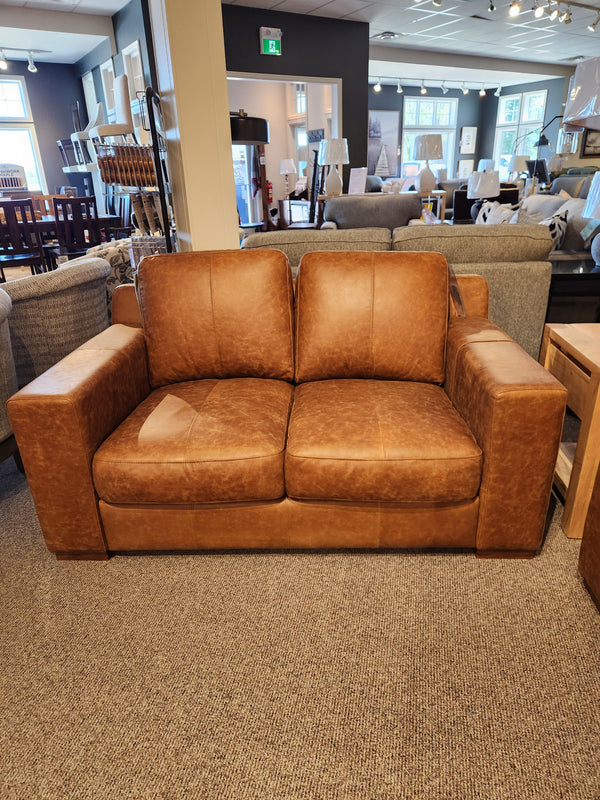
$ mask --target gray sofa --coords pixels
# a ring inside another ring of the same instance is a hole
[[[369,193],[356,195],[342,195],[338,197],[331,197],[326,200],[324,206],[322,228],[352,229],[363,228],[388,228],[390,231],[399,226],[406,226],[411,219],[417,219],[421,217],[422,205],[420,199],[416,194],[406,193]]]
[[[347,230],[290,230],[251,234],[241,242],[242,248],[264,247],[282,250],[287,256],[294,274],[304,253],[316,250],[372,250],[435,251],[443,254],[458,274],[482,274],[488,281],[490,292],[490,319],[508,333],[534,358],[538,356],[546,313],[551,275],[550,255],[552,240],[547,227],[538,225],[432,226],[416,225],[397,228],[392,232],[388,229],[366,228]]]

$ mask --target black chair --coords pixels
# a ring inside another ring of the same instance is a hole
[[[57,267],[59,257],[65,257],[69,260],[85,254],[88,249],[101,243],[102,237],[95,197],[84,197],[53,197],[53,203],[56,231],[57,243],[45,245],[44,249],[52,263],[53,268]]]
[[[29,266],[32,274],[45,271],[46,259],[43,247],[42,236],[37,224],[32,199],[17,199],[15,200],[0,200],[0,282],[5,282],[6,278],[4,271],[5,267]]]

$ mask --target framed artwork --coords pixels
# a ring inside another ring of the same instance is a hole
[[[562,127],[559,131],[556,150],[556,154],[571,154],[577,152],[578,138],[578,132],[574,131],[565,131]]]
[[[589,157],[600,158],[600,131],[588,129],[584,129],[582,136],[582,141],[580,157]]]
[[[100,70],[101,78],[104,94],[106,115],[108,120],[114,119],[115,115],[114,85],[115,75],[112,57],[100,65]]]
[[[468,178],[474,170],[474,159],[460,159],[458,162],[457,178],[462,179],[468,179]]]
[[[398,111],[369,111],[368,144],[367,170],[369,175],[378,175],[382,178],[397,177],[399,173],[399,160],[398,156],[400,115]]]
[[[474,154],[476,149],[477,127],[473,126],[474,127],[464,127],[461,129],[460,142],[460,154]]]

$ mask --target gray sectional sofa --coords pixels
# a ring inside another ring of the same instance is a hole
[[[490,319],[508,333],[534,358],[538,356],[546,313],[551,276],[549,256],[552,246],[552,240],[547,227],[538,225],[496,225],[464,226],[438,225],[432,226],[417,225],[396,228],[392,232],[387,228],[359,228],[344,230],[290,230],[251,234],[240,243],[243,249],[262,247],[282,250],[287,256],[294,275],[303,253],[318,250],[375,250],[430,251],[441,252],[458,274],[480,274],[487,279],[490,290]]]

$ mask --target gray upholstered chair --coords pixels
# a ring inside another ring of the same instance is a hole
[[[0,288],[0,462],[13,455],[19,467],[23,468],[18,455],[16,442],[9,421],[6,408],[6,400],[17,391],[17,383],[15,367],[12,351],[8,319],[12,306],[11,297]]]
[[[22,387],[76,348],[108,326],[106,281],[111,269],[105,260],[98,258],[88,258],[79,262],[67,262],[57,270],[47,273],[16,279],[3,284],[3,288],[12,301],[12,309],[8,321],[18,386]]]

